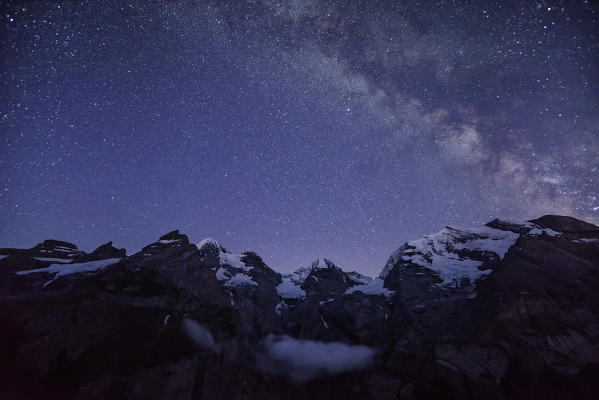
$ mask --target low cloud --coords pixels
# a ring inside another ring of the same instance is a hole
[[[325,375],[332,375],[367,368],[372,362],[376,351],[366,346],[357,346],[336,342],[324,342],[294,339],[288,336],[276,336],[270,335],[265,340],[265,355],[261,363],[262,369],[271,374],[286,374],[293,380],[300,382],[306,381],[315,377]]]
[[[206,350],[219,353],[220,347],[216,344],[212,335],[210,331],[195,320],[187,318],[183,318],[182,325],[184,330],[188,336],[192,341],[196,347]]]

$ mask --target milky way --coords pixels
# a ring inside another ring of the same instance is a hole
[[[319,257],[328,257],[342,267],[373,274],[380,271],[390,253],[403,242],[449,225],[476,225],[497,217],[522,220],[553,212],[599,221],[599,10],[588,1],[494,2],[472,1],[266,1],[228,2],[1,2],[0,107],[0,246],[31,246],[47,237],[71,241],[88,250],[109,239],[133,252],[175,227],[196,240],[213,236],[234,251],[254,249],[274,268],[286,272]]]

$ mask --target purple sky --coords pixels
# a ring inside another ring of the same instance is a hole
[[[166,3],[98,1],[0,2],[0,247],[30,247],[46,238],[72,241],[87,251],[108,240],[132,252],[177,227],[194,241],[213,236],[232,251],[255,250],[273,268],[287,272],[320,257],[329,258],[345,269],[377,274],[392,251],[404,242],[451,225],[478,225],[496,217],[516,219],[533,218],[551,212],[599,221],[599,11],[588,1],[495,2],[473,1],[332,1],[316,0],[246,1],[170,1]]]

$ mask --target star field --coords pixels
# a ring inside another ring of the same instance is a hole
[[[378,1],[257,0],[235,1],[110,2],[106,1],[0,2],[0,246],[27,247],[48,238],[72,241],[87,251],[108,240],[132,252],[177,227],[194,241],[213,236],[234,251],[253,249],[273,268],[287,272],[320,257],[328,257],[345,269],[377,274],[391,252],[403,242],[450,225],[476,225],[497,217],[514,219],[533,218],[549,213],[573,215],[597,223],[599,216],[599,12],[589,1],[490,2],[482,1]]]

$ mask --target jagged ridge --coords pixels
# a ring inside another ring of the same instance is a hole
[[[0,351],[7,355],[2,362],[0,385],[8,398],[45,397],[77,398],[102,397],[121,398],[134,391],[139,397],[236,398],[243,396],[266,398],[326,398],[334,395],[349,398],[432,398],[447,397],[510,398],[574,393],[578,398],[593,398],[599,391],[591,378],[599,365],[598,336],[599,228],[569,217],[549,216],[522,223],[494,220],[479,229],[449,228],[401,246],[390,258],[379,277],[373,279],[355,272],[346,272],[325,258],[284,276],[270,268],[255,252],[232,253],[212,238],[194,245],[179,231],[170,232],[131,256],[107,243],[88,255],[67,242],[47,241],[30,249],[0,249],[0,274],[2,278]]]

